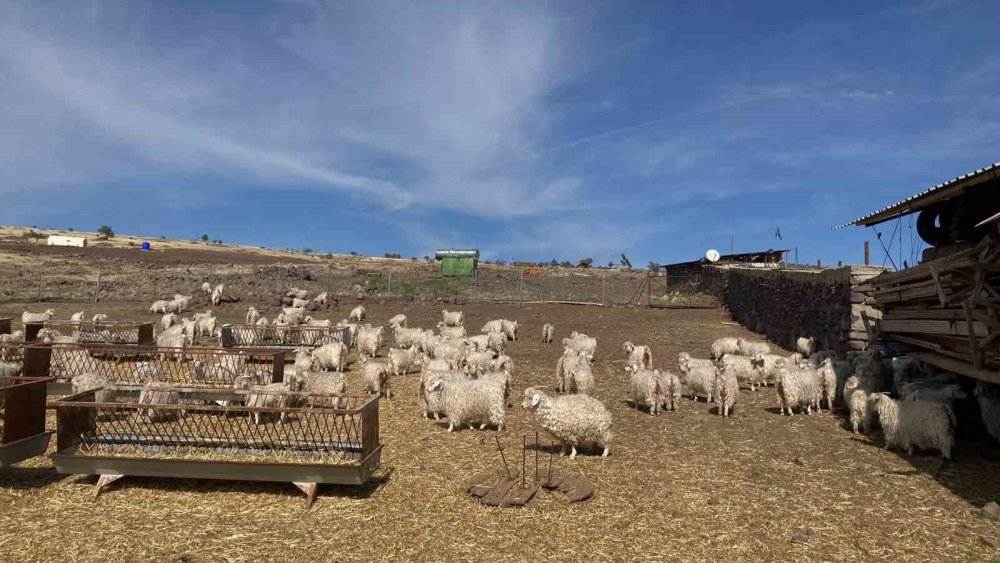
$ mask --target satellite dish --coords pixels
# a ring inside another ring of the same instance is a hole
[[[713,263],[717,262],[720,258],[720,254],[717,250],[713,249],[709,249],[704,256],[706,260]]]

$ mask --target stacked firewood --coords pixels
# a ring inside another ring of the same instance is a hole
[[[914,354],[938,366],[992,379],[1000,368],[1000,241],[987,237],[974,246],[912,268],[880,275],[868,282],[874,289],[874,296],[883,314],[880,320],[863,315],[867,330],[872,336],[904,343],[914,349]]]

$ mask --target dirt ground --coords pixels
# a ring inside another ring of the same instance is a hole
[[[520,321],[521,338],[508,351],[516,363],[515,394],[504,431],[446,431],[445,424],[422,419],[415,375],[394,379],[395,398],[381,401],[382,466],[375,484],[363,489],[325,486],[311,512],[302,510],[302,496],[292,485],[134,478],[119,480],[95,502],[91,497],[94,477],[57,475],[43,457],[0,472],[0,554],[8,559],[155,560],[614,560],[872,560],[1000,559],[1000,523],[981,515],[978,507],[1000,497],[1000,467],[991,444],[961,442],[951,463],[926,455],[908,457],[881,449],[881,435],[856,436],[846,429],[843,413],[779,417],[773,389],[741,392],[735,415],[725,420],[708,404],[684,398],[679,412],[653,417],[628,405],[620,344],[627,339],[651,345],[656,366],[675,369],[679,351],[707,357],[710,341],[721,336],[754,336],[729,320],[724,310],[669,310],[463,303],[467,326],[476,331],[488,319],[504,317]],[[510,457],[519,459],[522,436],[534,437],[535,425],[519,402],[527,385],[552,385],[559,344],[543,345],[538,335],[543,322],[555,324],[557,341],[575,329],[599,338],[596,396],[613,411],[615,439],[609,459],[585,452],[574,461],[555,457],[554,468],[591,477],[598,489],[594,499],[571,506],[561,496],[544,492],[525,509],[487,508],[468,499],[462,485],[472,474],[501,468],[493,437],[499,435]],[[440,318],[440,304],[399,301],[382,304],[366,301],[371,321],[377,324],[402,311],[413,326],[432,327]],[[92,303],[44,303],[44,307],[11,303],[0,306],[0,316],[18,316],[23,309],[54,308],[59,319],[76,310],[98,311]],[[99,304],[117,320],[154,319],[138,301]],[[343,301],[319,318],[342,319],[355,303]],[[223,321],[241,318],[249,302],[220,309]],[[358,376],[353,364],[349,383],[358,390]]]
[[[33,256],[68,257],[84,260],[111,259],[142,264],[180,265],[185,264],[233,264],[246,265],[271,264],[279,262],[278,258],[253,251],[242,251],[234,249],[220,250],[189,248],[158,248],[156,241],[152,241],[153,247],[150,251],[142,251],[138,244],[134,247],[116,247],[91,245],[87,248],[80,248],[53,246],[43,246],[38,244],[21,242],[10,242],[0,243],[0,253],[20,254]],[[315,260],[282,256],[280,263],[311,263]]]

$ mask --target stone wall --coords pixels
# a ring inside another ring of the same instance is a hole
[[[873,301],[865,282],[883,270],[879,268],[850,266],[832,269],[800,270],[746,268],[737,266],[705,267],[702,290],[715,296],[726,305],[734,319],[754,331],[764,334],[771,340],[783,346],[792,347],[799,336],[812,336],[816,338],[818,348],[835,350],[864,349],[867,345],[867,338],[860,312],[865,309],[871,318],[880,318],[881,313],[873,307]]]

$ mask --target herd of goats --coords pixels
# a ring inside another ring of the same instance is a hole
[[[969,381],[951,373],[937,372],[909,357],[884,358],[878,352],[852,351],[842,356],[830,351],[816,351],[813,338],[799,338],[791,356],[772,353],[768,343],[726,336],[711,343],[711,358],[697,358],[685,352],[678,354],[678,373],[654,368],[650,346],[625,342],[621,347],[629,380],[627,395],[633,406],[654,415],[678,409],[683,395],[716,403],[719,416],[730,416],[739,403],[741,388],[775,387],[781,414],[814,413],[840,402],[848,411],[852,431],[869,433],[876,424],[882,428],[886,446],[912,454],[915,448],[935,451],[950,459],[957,425],[954,402],[968,399]],[[444,310],[436,331],[407,326],[406,315],[394,315],[387,324],[394,340],[382,358],[378,356],[386,341],[386,328],[365,323],[367,313],[363,305],[354,308],[348,317],[337,324],[305,314],[326,301],[325,293],[308,300],[308,292],[292,288],[284,297],[287,304],[271,322],[250,306],[245,323],[284,332],[296,327],[315,327],[313,340],[295,350],[294,363],[286,367],[282,382],[266,383],[253,374],[229,378],[236,389],[247,391],[246,406],[287,408],[294,397],[289,391],[317,394],[344,394],[349,390],[345,376],[351,350],[356,348],[363,392],[392,397],[391,378],[418,371],[420,400],[425,418],[447,418],[449,432],[460,426],[502,429],[514,386],[514,361],[508,354],[508,346],[518,339],[518,322],[504,319],[489,320],[476,335],[467,333],[463,312]],[[525,388],[522,407],[531,410],[537,423],[575,457],[578,447],[596,446],[604,456],[609,455],[613,436],[611,411],[594,396],[595,380],[592,368],[598,339],[575,331],[561,341],[563,351],[556,363],[554,388],[537,386]],[[161,314],[157,346],[179,348],[192,345],[199,337],[219,338],[220,328],[212,311],[181,318],[190,301],[189,296],[177,295],[173,299],[155,302],[149,311]],[[1000,386],[979,382],[973,390],[984,426],[995,439],[1000,440]],[[155,388],[169,385],[151,380],[138,401],[150,404],[176,402],[178,396]],[[75,390],[112,387],[100,374],[84,373],[72,378]],[[48,321],[53,311],[24,313],[22,321]],[[541,330],[542,343],[552,343],[556,328],[546,323]],[[202,288],[218,304],[224,288]],[[74,341],[72,336],[39,335],[49,341]],[[200,370],[226,370],[224,366],[201,366]],[[72,318],[82,322],[82,312]]]

